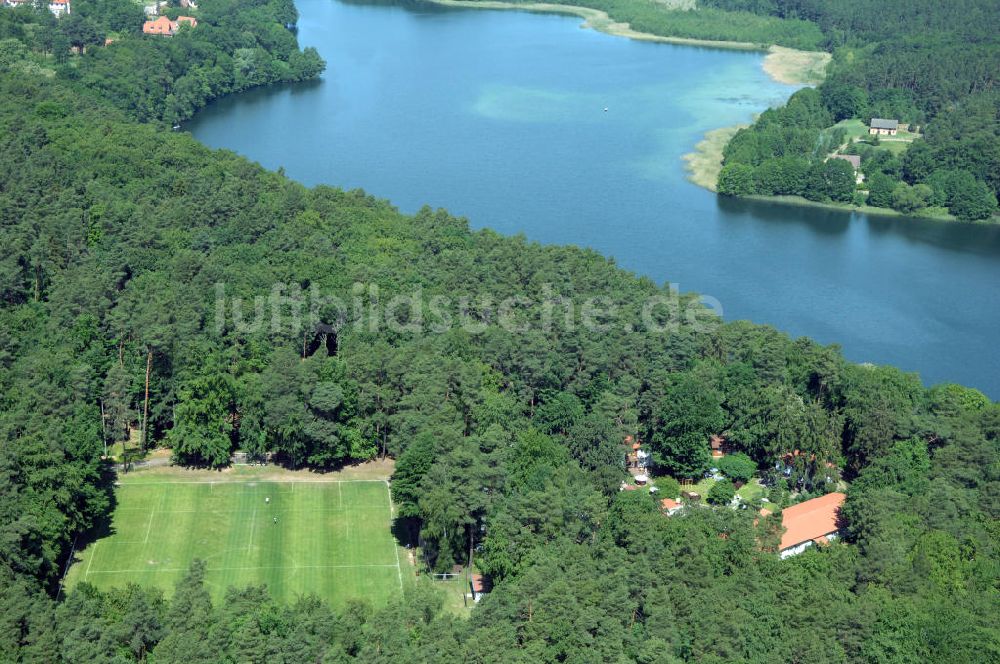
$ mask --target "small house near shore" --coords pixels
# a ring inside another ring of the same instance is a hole
[[[858,155],[854,155],[834,154],[829,158],[842,160],[847,162],[852,166],[857,184],[861,184],[864,180],[864,176],[860,169],[861,169],[861,157]]]
[[[825,545],[837,537],[840,531],[839,520],[840,510],[846,498],[844,493],[835,492],[788,507],[782,511],[782,524],[784,528],[779,549],[781,559],[800,554],[812,545]]]
[[[851,164],[855,171],[859,170],[861,166],[861,157],[858,155],[853,155],[835,154],[830,158],[844,160]]]
[[[889,135],[896,136],[899,126],[898,120],[894,119],[872,118],[869,127],[869,135]]]

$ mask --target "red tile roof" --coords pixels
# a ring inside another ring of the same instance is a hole
[[[786,508],[782,513],[782,521],[785,531],[781,540],[780,548],[785,549],[838,531],[837,520],[839,511],[846,497],[844,493],[832,493]]]
[[[667,498],[661,499],[661,505],[662,509],[667,510],[673,509],[681,506],[681,503],[673,499]]]
[[[146,34],[172,34],[173,30],[173,24],[166,16],[162,16],[157,19],[145,22],[143,26],[143,32]]]
[[[485,591],[485,585],[483,575],[479,574],[471,574],[471,585],[474,592],[480,593]]]

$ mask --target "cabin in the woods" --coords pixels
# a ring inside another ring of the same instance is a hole
[[[861,166],[861,157],[858,155],[853,155],[835,154],[830,158],[846,161],[852,166],[855,171],[859,170]]]
[[[162,16],[154,20],[146,21],[143,26],[143,34],[161,35],[165,35],[169,36],[173,34],[174,28],[174,23],[168,18]]]
[[[642,449],[641,442],[635,439],[631,434],[625,437],[624,443],[627,449],[626,454],[626,466],[631,469],[646,469],[650,464],[651,460],[650,453]]]
[[[179,16],[176,21],[172,21],[165,16],[161,16],[154,20],[146,21],[143,26],[143,34],[172,36],[177,33],[181,25],[188,25],[192,28],[197,27],[197,21],[194,17]]]
[[[721,458],[731,451],[725,438],[719,435],[712,435],[710,439],[711,458],[716,459]]]
[[[473,573],[470,578],[470,590],[473,601],[478,603],[485,594],[489,591],[489,587],[483,575]]]
[[[872,118],[869,127],[869,135],[896,135],[899,127],[899,122],[895,119]]]
[[[669,498],[665,498],[660,501],[661,509],[666,515],[671,516],[683,508],[683,504],[676,500]]]
[[[864,181],[864,176],[861,172],[861,157],[858,155],[850,155],[836,154],[831,156],[832,159],[839,159],[848,162],[852,167],[855,174],[856,182],[858,185]]]
[[[784,528],[779,549],[781,559],[800,554],[812,545],[825,545],[838,536],[840,530],[839,519],[840,510],[846,497],[844,493],[835,492],[788,507],[782,511],[782,524]]]
[[[47,6],[50,12],[57,18],[71,13],[71,5],[69,0],[48,0]]]

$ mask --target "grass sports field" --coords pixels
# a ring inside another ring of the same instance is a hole
[[[219,472],[135,472],[121,477],[110,533],[79,550],[65,580],[67,590],[84,580],[102,589],[131,582],[162,587],[168,596],[195,557],[207,561],[206,585],[218,601],[227,587],[265,583],[276,598],[293,601],[296,596],[313,592],[337,607],[350,598],[366,599],[379,606],[398,594],[413,575],[390,530],[391,506],[388,483],[378,479],[306,479],[299,475],[292,479],[276,479],[273,471],[258,477],[244,468],[239,476],[212,482]]]

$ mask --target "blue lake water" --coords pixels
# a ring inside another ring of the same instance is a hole
[[[687,182],[682,159],[709,129],[750,121],[755,113],[785,100],[794,89],[771,81],[761,70],[763,54],[632,41],[582,29],[578,18],[505,11],[447,10],[420,5],[346,3],[339,0],[298,0],[300,44],[317,47],[329,66],[321,82],[253,92],[217,102],[185,127],[208,146],[229,148],[305,183],[364,189],[411,213],[426,203],[469,218],[470,224],[549,243],[570,243],[594,248],[631,270],[717,299],[727,319],[747,319],[842,346],[847,358],[917,370],[928,384],[950,380],[974,386],[1000,399],[1000,355],[996,351],[1000,318],[1000,228],[861,215],[821,209],[722,199]]]

